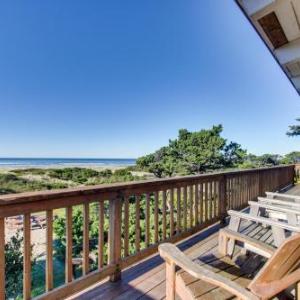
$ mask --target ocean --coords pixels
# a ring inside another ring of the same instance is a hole
[[[125,166],[123,167],[134,165],[136,161],[135,159],[131,159],[123,158],[125,159],[103,158],[95,158],[91,159],[85,158],[0,158],[0,168],[35,168],[58,167],[107,167],[114,167]]]

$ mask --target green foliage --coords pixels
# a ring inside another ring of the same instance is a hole
[[[231,141],[228,145],[226,140],[221,135],[223,129],[221,124],[206,130],[201,130],[197,132],[189,132],[188,130],[184,129],[179,130],[178,138],[174,140],[169,140],[169,145],[161,148],[154,153],[142,157],[137,160],[137,166],[152,173],[157,177],[170,176],[177,174],[190,174],[201,173],[212,170],[237,166],[242,161],[247,152],[238,144]]]
[[[264,154],[260,156],[250,154],[246,156],[245,159],[242,164],[239,165],[239,167],[244,168],[252,168],[268,166],[274,166],[280,164],[281,160],[281,158],[277,155],[268,154]]]
[[[255,155],[253,154],[249,154],[245,156],[244,161],[238,166],[241,168],[252,168],[263,167],[274,166],[282,164],[291,164],[298,163],[300,160],[300,153],[299,151],[295,151],[290,153],[289,153],[284,156],[282,156],[278,154],[264,154],[260,156]]]
[[[22,248],[23,244],[23,238],[18,230],[15,235],[13,235],[10,239],[5,245],[5,288],[6,298],[11,299],[21,299],[22,292],[23,286],[22,282],[23,276],[23,252]],[[32,263],[32,267],[34,267],[37,261],[33,260]]]
[[[6,277],[5,278],[6,282],[5,286],[6,298],[13,298],[15,299],[22,294],[23,262],[23,254],[22,247],[23,239],[17,231],[16,235],[12,236],[9,242],[5,244],[5,273]]]
[[[233,168],[239,165],[244,162],[245,159],[247,154],[246,155],[246,150],[242,149],[240,144],[234,142],[230,142],[229,144],[225,146],[224,151],[224,167],[229,168]]]
[[[14,169],[13,172],[14,173],[18,175],[28,175],[26,174],[33,175],[45,175],[47,173],[47,169],[35,168],[29,168],[25,169]]]
[[[53,169],[49,170],[48,175],[53,178],[64,180],[71,181],[82,184],[87,182],[87,180],[91,177],[95,177],[99,176],[99,172],[95,170],[86,168],[65,168],[61,169]]]
[[[296,151],[292,152],[288,154],[287,153],[283,159],[282,158],[282,163],[288,164],[299,163],[300,161],[300,153],[299,151]]]
[[[65,168],[61,169],[53,169],[49,170],[48,175],[53,178],[70,181],[74,182],[78,184],[82,184],[91,185],[108,183],[123,182],[137,180],[142,179],[139,177],[133,176],[130,170],[126,168],[115,170],[113,173],[110,169],[106,169],[102,171],[97,171],[92,169],[84,168]]]
[[[72,233],[73,253],[73,257],[82,257],[83,233],[83,215],[82,206],[77,206],[73,207],[72,214]],[[54,247],[55,253],[55,257],[63,262],[65,260],[66,242],[66,220],[65,215],[56,216],[56,217],[53,223],[53,228],[55,236],[55,243]],[[90,216],[89,231],[90,251],[95,251],[97,247],[99,217],[98,203],[93,203],[90,207],[90,211],[89,218]],[[107,244],[108,234],[107,236],[108,228],[108,218],[105,219],[104,226],[104,240]],[[108,211],[108,207],[105,207],[105,210]]]
[[[289,125],[289,130],[286,134],[291,137],[295,136],[299,136],[300,134],[300,125],[291,125],[290,127]],[[300,118],[297,118],[296,121],[299,122],[300,122]]]
[[[54,183],[46,182],[42,181],[30,180],[23,178],[11,173],[3,173],[5,174],[0,174],[0,194],[15,193],[29,191],[45,190],[63,188],[68,187],[64,184],[60,183]]]
[[[28,169],[17,169],[7,173],[0,173],[0,194],[16,193],[30,191],[34,191],[66,188],[70,186],[75,186],[84,184],[87,185],[92,185],[110,183],[122,182],[145,179],[145,176],[132,176],[131,169],[127,168],[119,169],[113,172],[109,169],[101,171],[85,168],[73,168],[51,169],[38,169],[30,168]]]

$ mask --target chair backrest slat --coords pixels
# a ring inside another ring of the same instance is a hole
[[[285,241],[275,252],[256,276],[252,282],[250,283],[249,288],[251,289],[258,284],[271,282],[275,280],[279,280],[293,271],[300,266],[300,234],[296,234]]]

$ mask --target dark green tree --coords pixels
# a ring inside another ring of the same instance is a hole
[[[230,142],[228,145],[226,140],[221,135],[223,129],[222,125],[218,125],[206,130],[205,129],[195,132],[189,132],[188,130],[184,129],[179,130],[178,139],[170,140],[168,146],[163,147],[151,154],[142,157],[137,160],[137,166],[142,169],[148,170],[158,177],[171,176],[175,174],[195,174],[222,168],[234,167],[243,161],[246,151],[242,149],[238,143]]]
[[[242,149],[241,145],[235,142],[230,142],[229,144],[225,146],[224,153],[224,166],[230,168],[237,166],[243,163],[247,154],[247,151],[243,149]]]
[[[289,130],[286,134],[291,137],[295,136],[299,136],[300,134],[300,125],[291,125],[290,127],[289,125]],[[300,122],[300,118],[297,118],[296,121],[299,122]]]
[[[282,163],[288,164],[299,163],[300,161],[300,151],[296,151],[286,154],[282,160]]]

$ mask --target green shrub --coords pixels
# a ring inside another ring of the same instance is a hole
[[[23,238],[18,230],[5,245],[5,291],[7,299],[21,299],[22,292],[23,286],[22,282],[23,276],[23,252],[22,248],[23,242]],[[32,267],[34,267],[36,263],[35,259],[32,262]]]
[[[53,178],[64,180],[71,181],[82,184],[88,181],[89,178],[99,176],[99,172],[95,170],[91,169],[83,168],[79,168],[75,167],[77,168],[71,168],[55,169],[51,169],[48,171],[48,175]]]
[[[5,174],[0,174],[0,194],[15,193],[30,191],[46,190],[55,189],[59,189],[67,187],[67,185],[66,184],[58,183],[53,183],[41,181],[34,180],[30,180],[19,177],[14,174],[9,173]]]
[[[33,168],[28,168],[26,169],[15,169],[10,172],[12,172],[18,175],[28,175],[26,174],[35,175],[44,175],[46,174],[48,170],[47,169]]]

